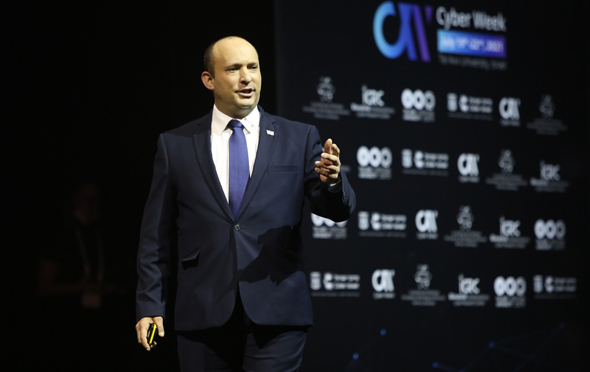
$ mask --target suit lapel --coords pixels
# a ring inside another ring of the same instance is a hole
[[[259,142],[254,166],[251,178],[247,186],[238,215],[238,219],[249,203],[258,188],[269,163],[276,143],[276,138],[280,135],[279,130],[279,126],[275,123],[273,119],[260,108],[261,115],[260,122],[260,127]]]
[[[228,216],[229,218],[233,218],[230,208],[222,188],[216,171],[211,152],[211,113],[210,113],[197,121],[196,130],[193,135],[193,139],[197,160],[205,179],[216,201]]]

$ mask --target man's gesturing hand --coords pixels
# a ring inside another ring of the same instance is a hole
[[[155,323],[157,327],[159,337],[164,337],[165,333],[164,331],[163,318],[159,316],[155,317],[144,317],[138,321],[135,327],[136,328],[137,340],[148,352],[156,345],[155,341],[152,347],[148,344],[147,339],[147,332],[150,324]]]
[[[333,143],[331,139],[328,139],[325,143],[324,147],[324,151],[321,155],[321,160],[315,162],[316,167],[315,170],[320,176],[322,182],[328,185],[332,184],[338,181],[340,177],[340,171],[341,163],[339,157],[340,151],[337,145]]]

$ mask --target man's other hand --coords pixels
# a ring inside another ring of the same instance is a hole
[[[340,154],[340,150],[336,144],[332,143],[332,139],[328,139],[325,143],[323,152],[320,161],[315,162],[316,167],[315,170],[320,176],[321,181],[326,184],[329,185],[336,183],[340,178],[340,171],[341,163],[339,158]]]
[[[139,320],[135,326],[137,337],[138,343],[142,345],[148,352],[156,345],[155,341],[153,346],[150,346],[147,341],[147,335],[148,329],[150,324],[155,323],[157,327],[159,337],[164,337],[165,334],[164,329],[163,321],[163,317],[159,316],[154,317],[145,317]]]

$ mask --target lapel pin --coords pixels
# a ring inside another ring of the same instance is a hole
[[[274,136],[274,131],[268,130],[266,130],[267,135],[272,136]]]

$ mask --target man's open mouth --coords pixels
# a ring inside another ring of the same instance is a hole
[[[250,98],[252,97],[254,93],[254,89],[250,88],[246,88],[248,89],[244,89],[240,90],[237,92],[240,97],[246,98]]]

